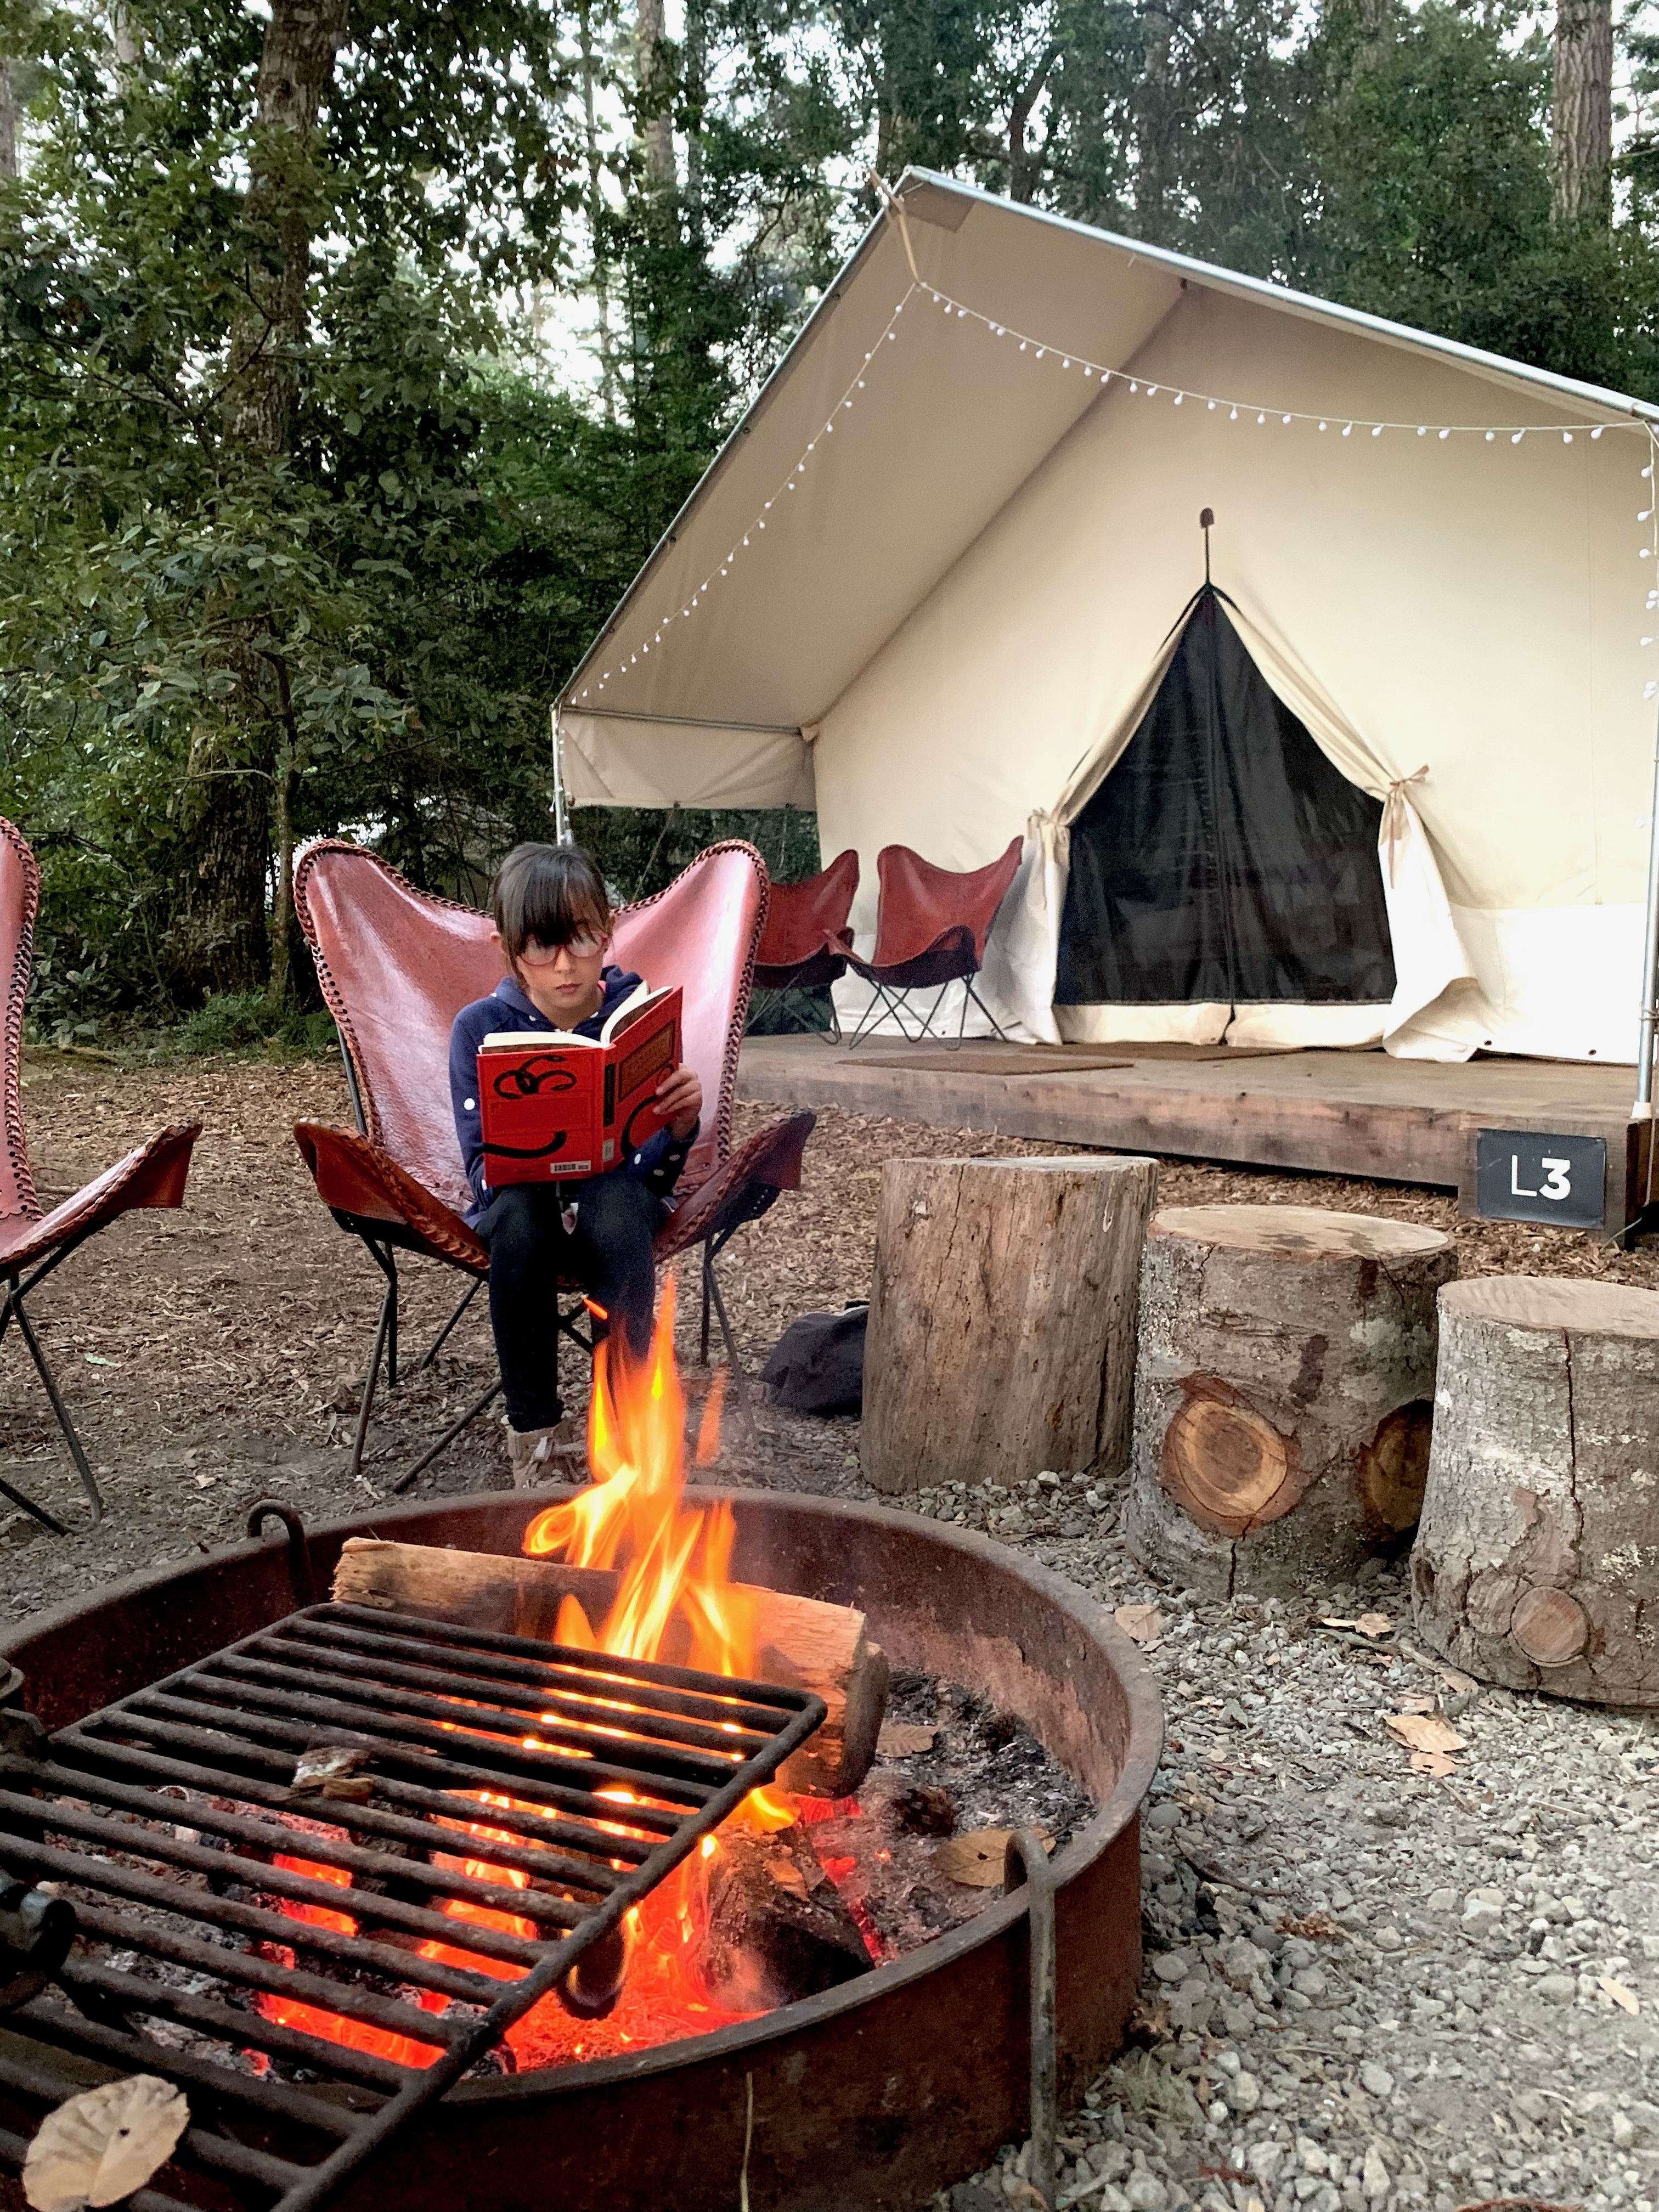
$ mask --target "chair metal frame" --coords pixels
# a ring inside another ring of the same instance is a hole
[[[18,1206],[5,1221],[21,1221],[35,1236],[25,1235],[11,1256],[0,1255],[0,1345],[13,1321],[39,1376],[88,1504],[88,1530],[99,1525],[105,1515],[105,1502],[72,1416],[27,1309],[26,1300],[69,1256],[125,1212],[153,1206],[177,1207],[181,1202],[198,1123],[170,1123],[48,1213],[37,1202],[18,1096],[23,1013],[32,963],[33,927],[39,902],[40,870],[27,841],[11,823],[0,817],[0,843],[9,848],[21,871],[23,890],[17,937],[10,953],[10,973],[0,1051],[0,1114]],[[54,1535],[71,1535],[70,1527],[2,1475],[0,1493]],[[84,1206],[84,1217],[56,1233],[52,1224]]]

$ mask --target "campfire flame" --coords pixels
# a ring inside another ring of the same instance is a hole
[[[686,1504],[685,1401],[673,1351],[674,1297],[672,1276],[665,1286],[648,1356],[632,1360],[621,1335],[607,1336],[596,1349],[588,1426],[589,1487],[535,1516],[525,1532],[523,1551],[619,1573],[616,1600],[596,1629],[574,1596],[564,1598],[555,1626],[557,1643],[639,1660],[665,1659],[728,1678],[754,1678],[757,1661],[754,1599],[729,1576],[736,1527],[729,1505]],[[617,2008],[603,2021],[576,2021],[551,1997],[537,2005],[507,2035],[520,2066],[550,2066],[697,2034],[755,2016],[714,1999],[699,1969],[708,1932],[708,1874],[720,1842],[714,1835],[627,1915],[628,1977]],[[432,2063],[437,2049],[273,1994],[260,1993],[258,2008],[270,2020],[416,2067]],[[775,1788],[751,1791],[732,1819],[762,1833],[788,1826],[811,1806]],[[531,1921],[457,1899],[443,1908],[452,1917],[533,1938]],[[445,1944],[424,1943],[419,1956],[510,1979],[520,1970]],[[717,1455],[723,1374],[704,1402],[695,1457],[708,1465]],[[438,1862],[503,1887],[525,1887],[525,1872],[470,1856]],[[285,1915],[355,1932],[349,1915],[282,1899]],[[294,1856],[276,1863],[349,1888],[345,1872]],[[487,1823],[458,1820],[456,1826],[483,1844],[508,1838]],[[428,1991],[420,2000],[428,2010],[441,2010],[447,2000]],[[479,1804],[512,1802],[479,1791]],[[630,1802],[628,1790],[600,1793]]]

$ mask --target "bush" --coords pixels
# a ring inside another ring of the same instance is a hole
[[[303,1012],[275,1005],[263,991],[214,994],[181,1022],[171,1036],[179,1053],[191,1055],[234,1054],[264,1050],[326,1058],[338,1048],[333,1018],[325,1012]]]

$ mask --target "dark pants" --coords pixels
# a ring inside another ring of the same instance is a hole
[[[509,1421],[520,1431],[550,1426],[561,1419],[556,1310],[559,1283],[578,1283],[612,1322],[623,1325],[630,1348],[641,1358],[649,1350],[654,1306],[653,1233],[662,1213],[661,1203],[638,1178],[615,1173],[569,1185],[514,1185],[498,1192],[474,1225],[489,1250],[490,1315]],[[565,1229],[564,1209],[575,1207],[574,1230]]]

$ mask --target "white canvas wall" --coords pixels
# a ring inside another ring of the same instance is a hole
[[[1060,793],[1133,709],[1167,631],[1203,574],[1198,509],[1214,507],[1213,573],[1253,628],[1279,641],[1330,708],[1391,777],[1430,769],[1412,788],[1474,979],[1424,1015],[1413,1048],[1455,1054],[1474,1048],[1632,1059],[1652,756],[1647,612],[1645,434],[1610,428],[1599,441],[1534,429],[1523,441],[1340,431],[1348,413],[1439,424],[1584,421],[1583,412],[1372,338],[1196,287],[1188,289],[1129,363],[1133,374],[1284,409],[1329,410],[1326,431],[1110,389],[1078,421],[823,715],[811,757],[824,856],[854,844],[865,864],[854,924],[866,947],[873,931],[878,850],[902,841],[949,867],[981,866]]]

